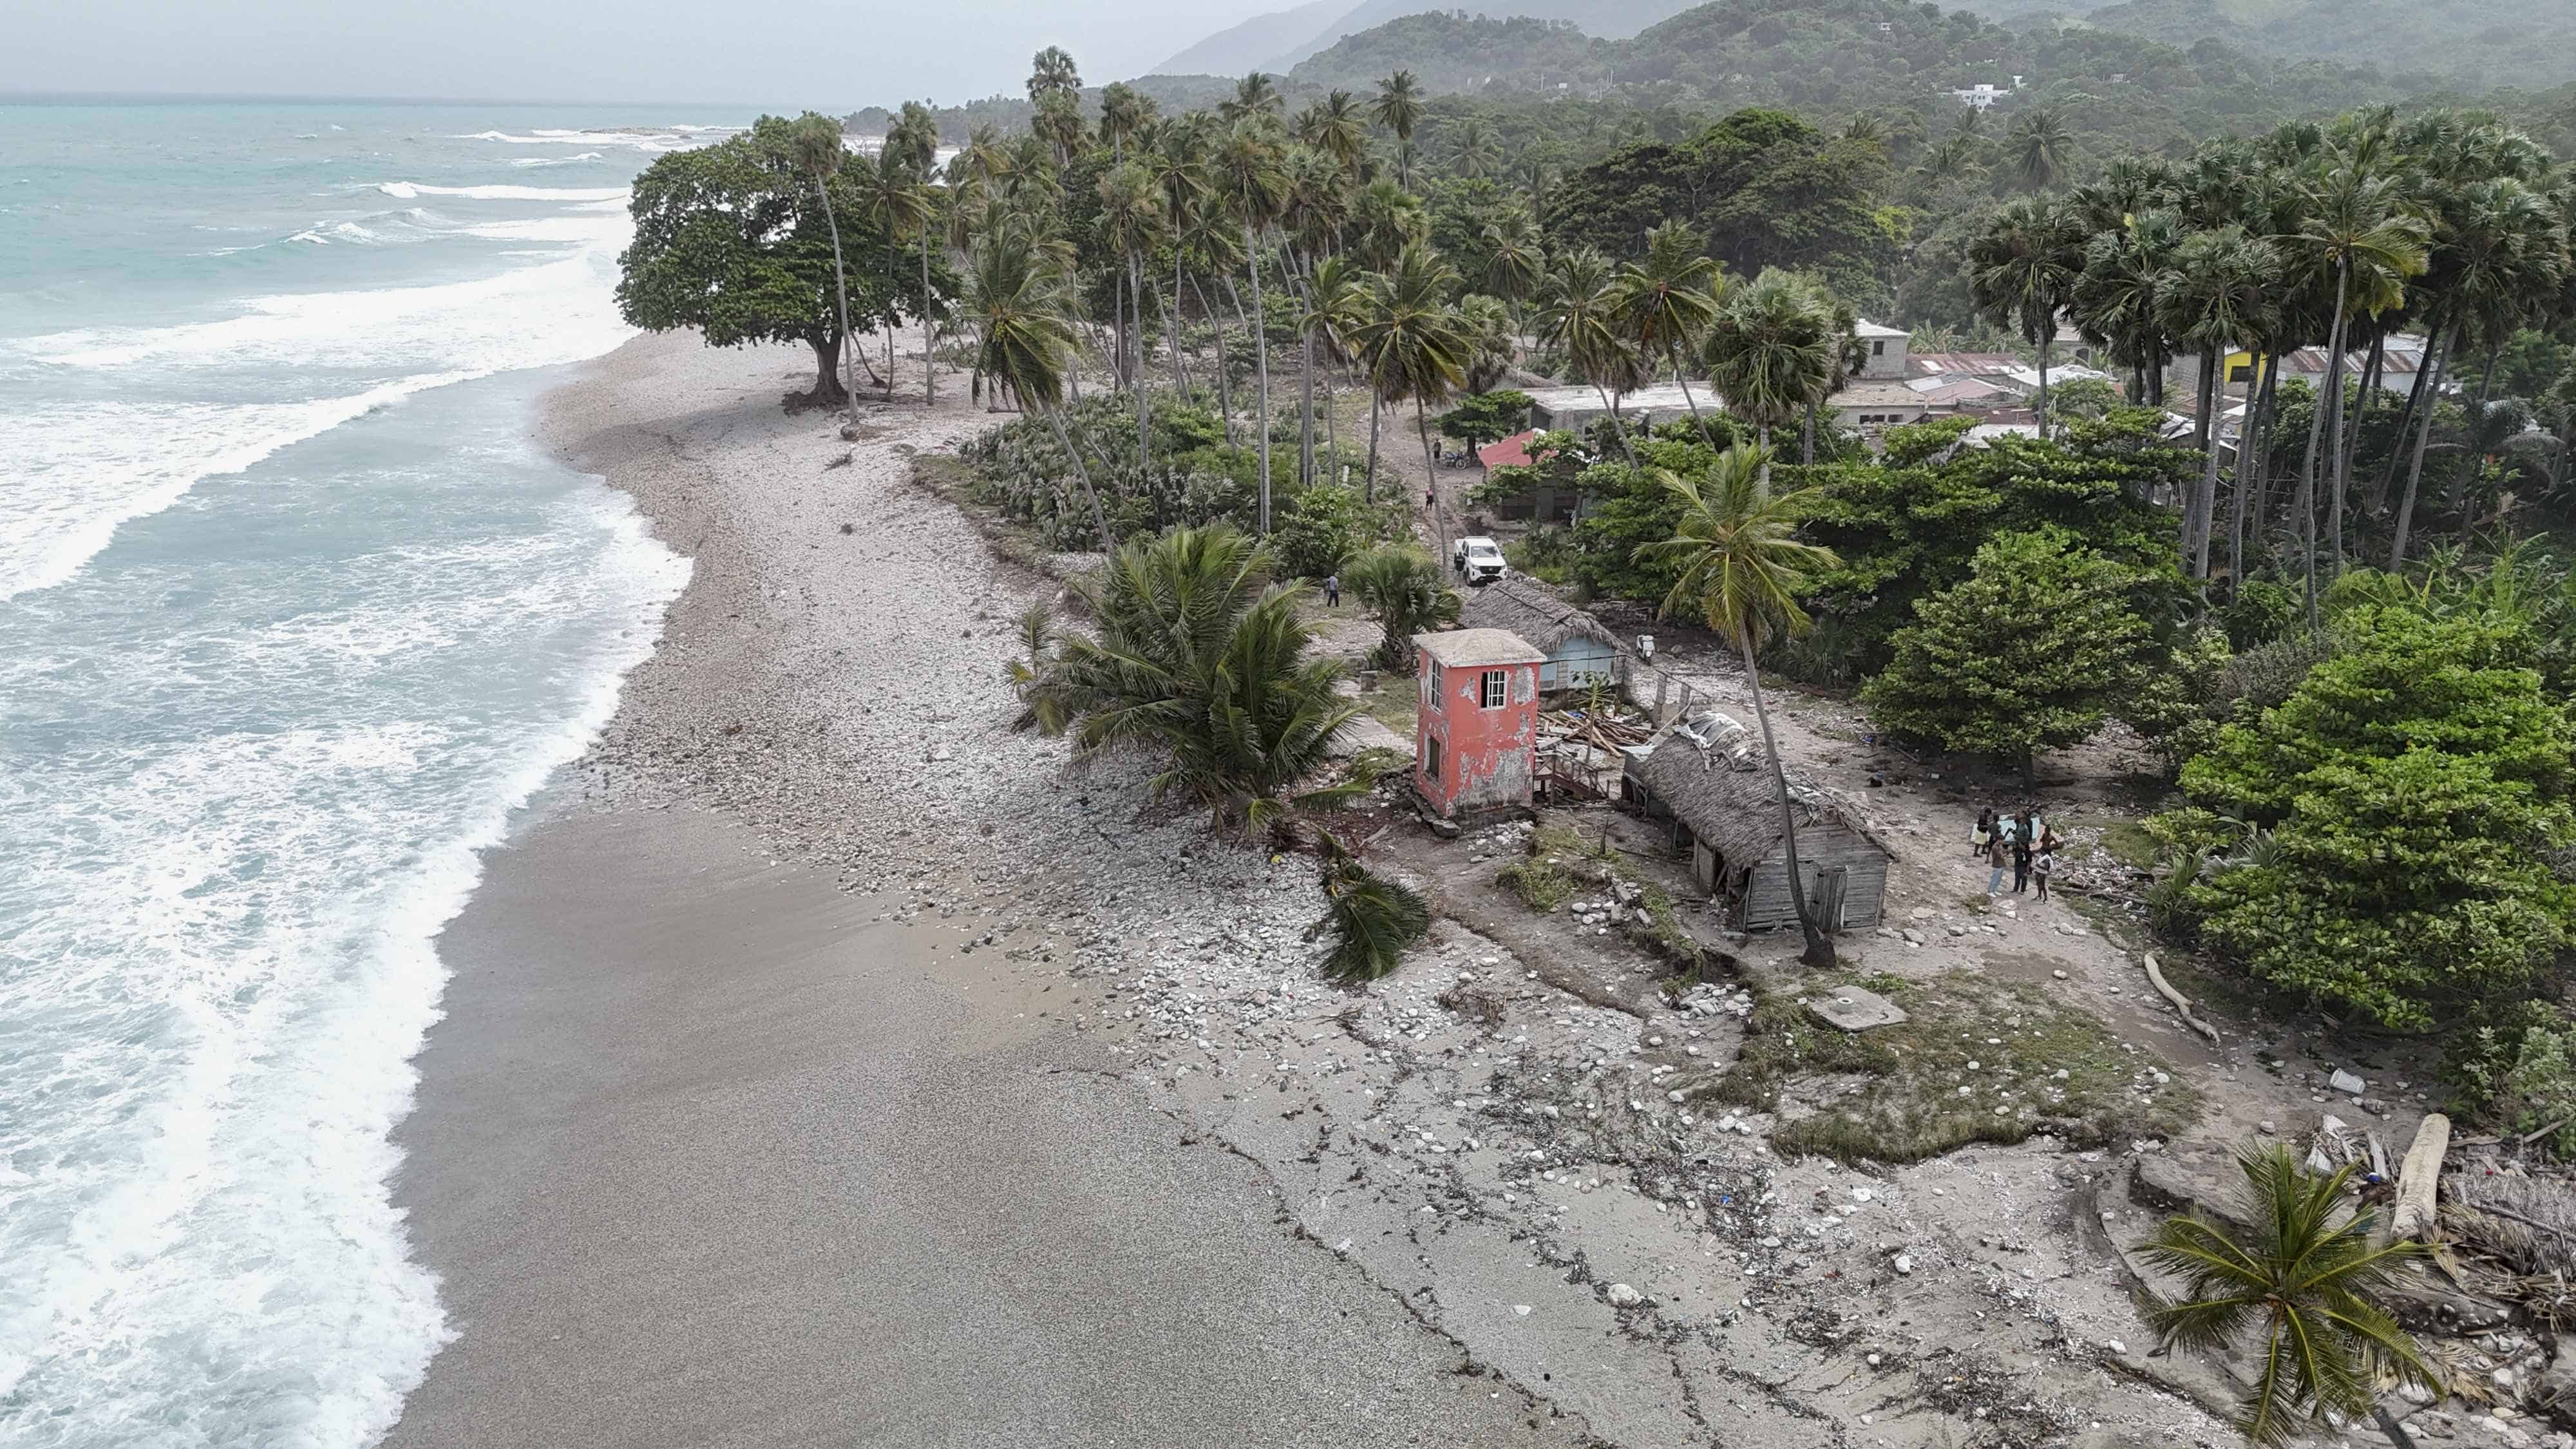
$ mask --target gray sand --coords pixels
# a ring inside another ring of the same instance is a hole
[[[1093,1041],[1039,1022],[997,952],[962,957],[925,927],[868,923],[873,908],[821,871],[769,863],[755,835],[723,813],[672,809],[559,810],[489,858],[484,886],[442,939],[448,1010],[421,1057],[418,1107],[396,1135],[407,1156],[397,1189],[456,1331],[387,1441],[391,1446],[1536,1444],[1573,1442],[1572,1426],[1499,1382],[1460,1373],[1462,1354],[1356,1266],[1297,1236],[1256,1166],[1181,1127],[1116,1078]],[[704,553],[675,627],[740,591]],[[712,433],[774,426],[774,400],[670,423]],[[686,679],[665,659],[647,700],[678,694]],[[580,391],[595,410],[619,358]],[[625,365],[673,356],[666,346],[622,354]]]

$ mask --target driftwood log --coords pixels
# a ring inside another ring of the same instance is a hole
[[[2170,985],[2164,976],[2154,955],[2148,952],[2143,959],[2145,972],[2154,988],[2174,1006],[2184,1023],[2203,1036],[2214,1045],[2219,1043],[2219,1034],[2213,1026],[2199,1019],[2193,1014],[2191,1002]]]
[[[2449,1119],[2442,1113],[2429,1113],[2423,1119],[2399,1169],[2391,1231],[2397,1241],[2421,1237],[2437,1224],[2437,1189],[2451,1134]]]

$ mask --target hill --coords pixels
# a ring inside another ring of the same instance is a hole
[[[2188,48],[2208,38],[2280,59],[2377,66],[2392,73],[2433,74],[2464,85],[2545,88],[2576,80],[2576,4],[2533,4],[2526,0],[2126,0],[2110,4],[2077,0],[1972,0],[1979,12],[2021,24],[2052,11],[2059,24],[2071,21]]]
[[[1293,9],[1259,15],[1203,39],[1150,69],[1150,75],[1240,75],[1257,68],[1273,69],[1277,58],[1314,40],[1349,11],[1345,0],[1317,0]]]
[[[1610,75],[1614,41],[1589,37],[1570,23],[1517,16],[1499,20],[1458,11],[1409,15],[1366,31],[1346,36],[1289,71],[1292,82],[1365,89],[1398,68],[1410,68],[1432,93],[1477,92],[1491,89],[1550,90],[1561,85],[1594,85]]]

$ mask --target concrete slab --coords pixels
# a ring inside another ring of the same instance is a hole
[[[1858,1032],[1902,1023],[1910,1019],[1905,1011],[1881,995],[1855,986],[1809,996],[1805,1003],[1809,1012],[1823,1022],[1849,1032]]]

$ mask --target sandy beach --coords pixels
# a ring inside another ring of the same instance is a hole
[[[790,356],[709,352],[669,337],[635,342],[554,400],[557,443],[634,494],[698,572],[599,752],[488,863],[483,887],[440,944],[454,978],[426,1052],[398,1191],[455,1331],[388,1442],[397,1445],[1189,1444],[1444,1445],[1569,1442],[1570,1426],[1512,1389],[1459,1373],[1462,1352],[1359,1268],[1296,1236],[1265,1172],[1217,1140],[1189,1133],[1127,1083],[1098,1036],[1065,1029],[1082,999],[1042,957],[1075,951],[965,870],[989,852],[962,793],[1032,787],[1081,814],[1080,795],[1023,748],[1010,781],[924,780],[927,717],[991,703],[992,655],[948,626],[959,590],[1007,595],[962,523],[934,535],[891,445],[814,479],[833,422],[778,411]],[[863,830],[883,843],[837,872],[780,859],[778,839],[820,848]],[[942,437],[975,415],[918,408],[885,424],[889,443]],[[800,555],[835,548],[834,599]],[[858,776],[815,799],[816,774],[855,759]],[[854,874],[913,894],[841,889]],[[873,800],[835,820],[831,799]]]

